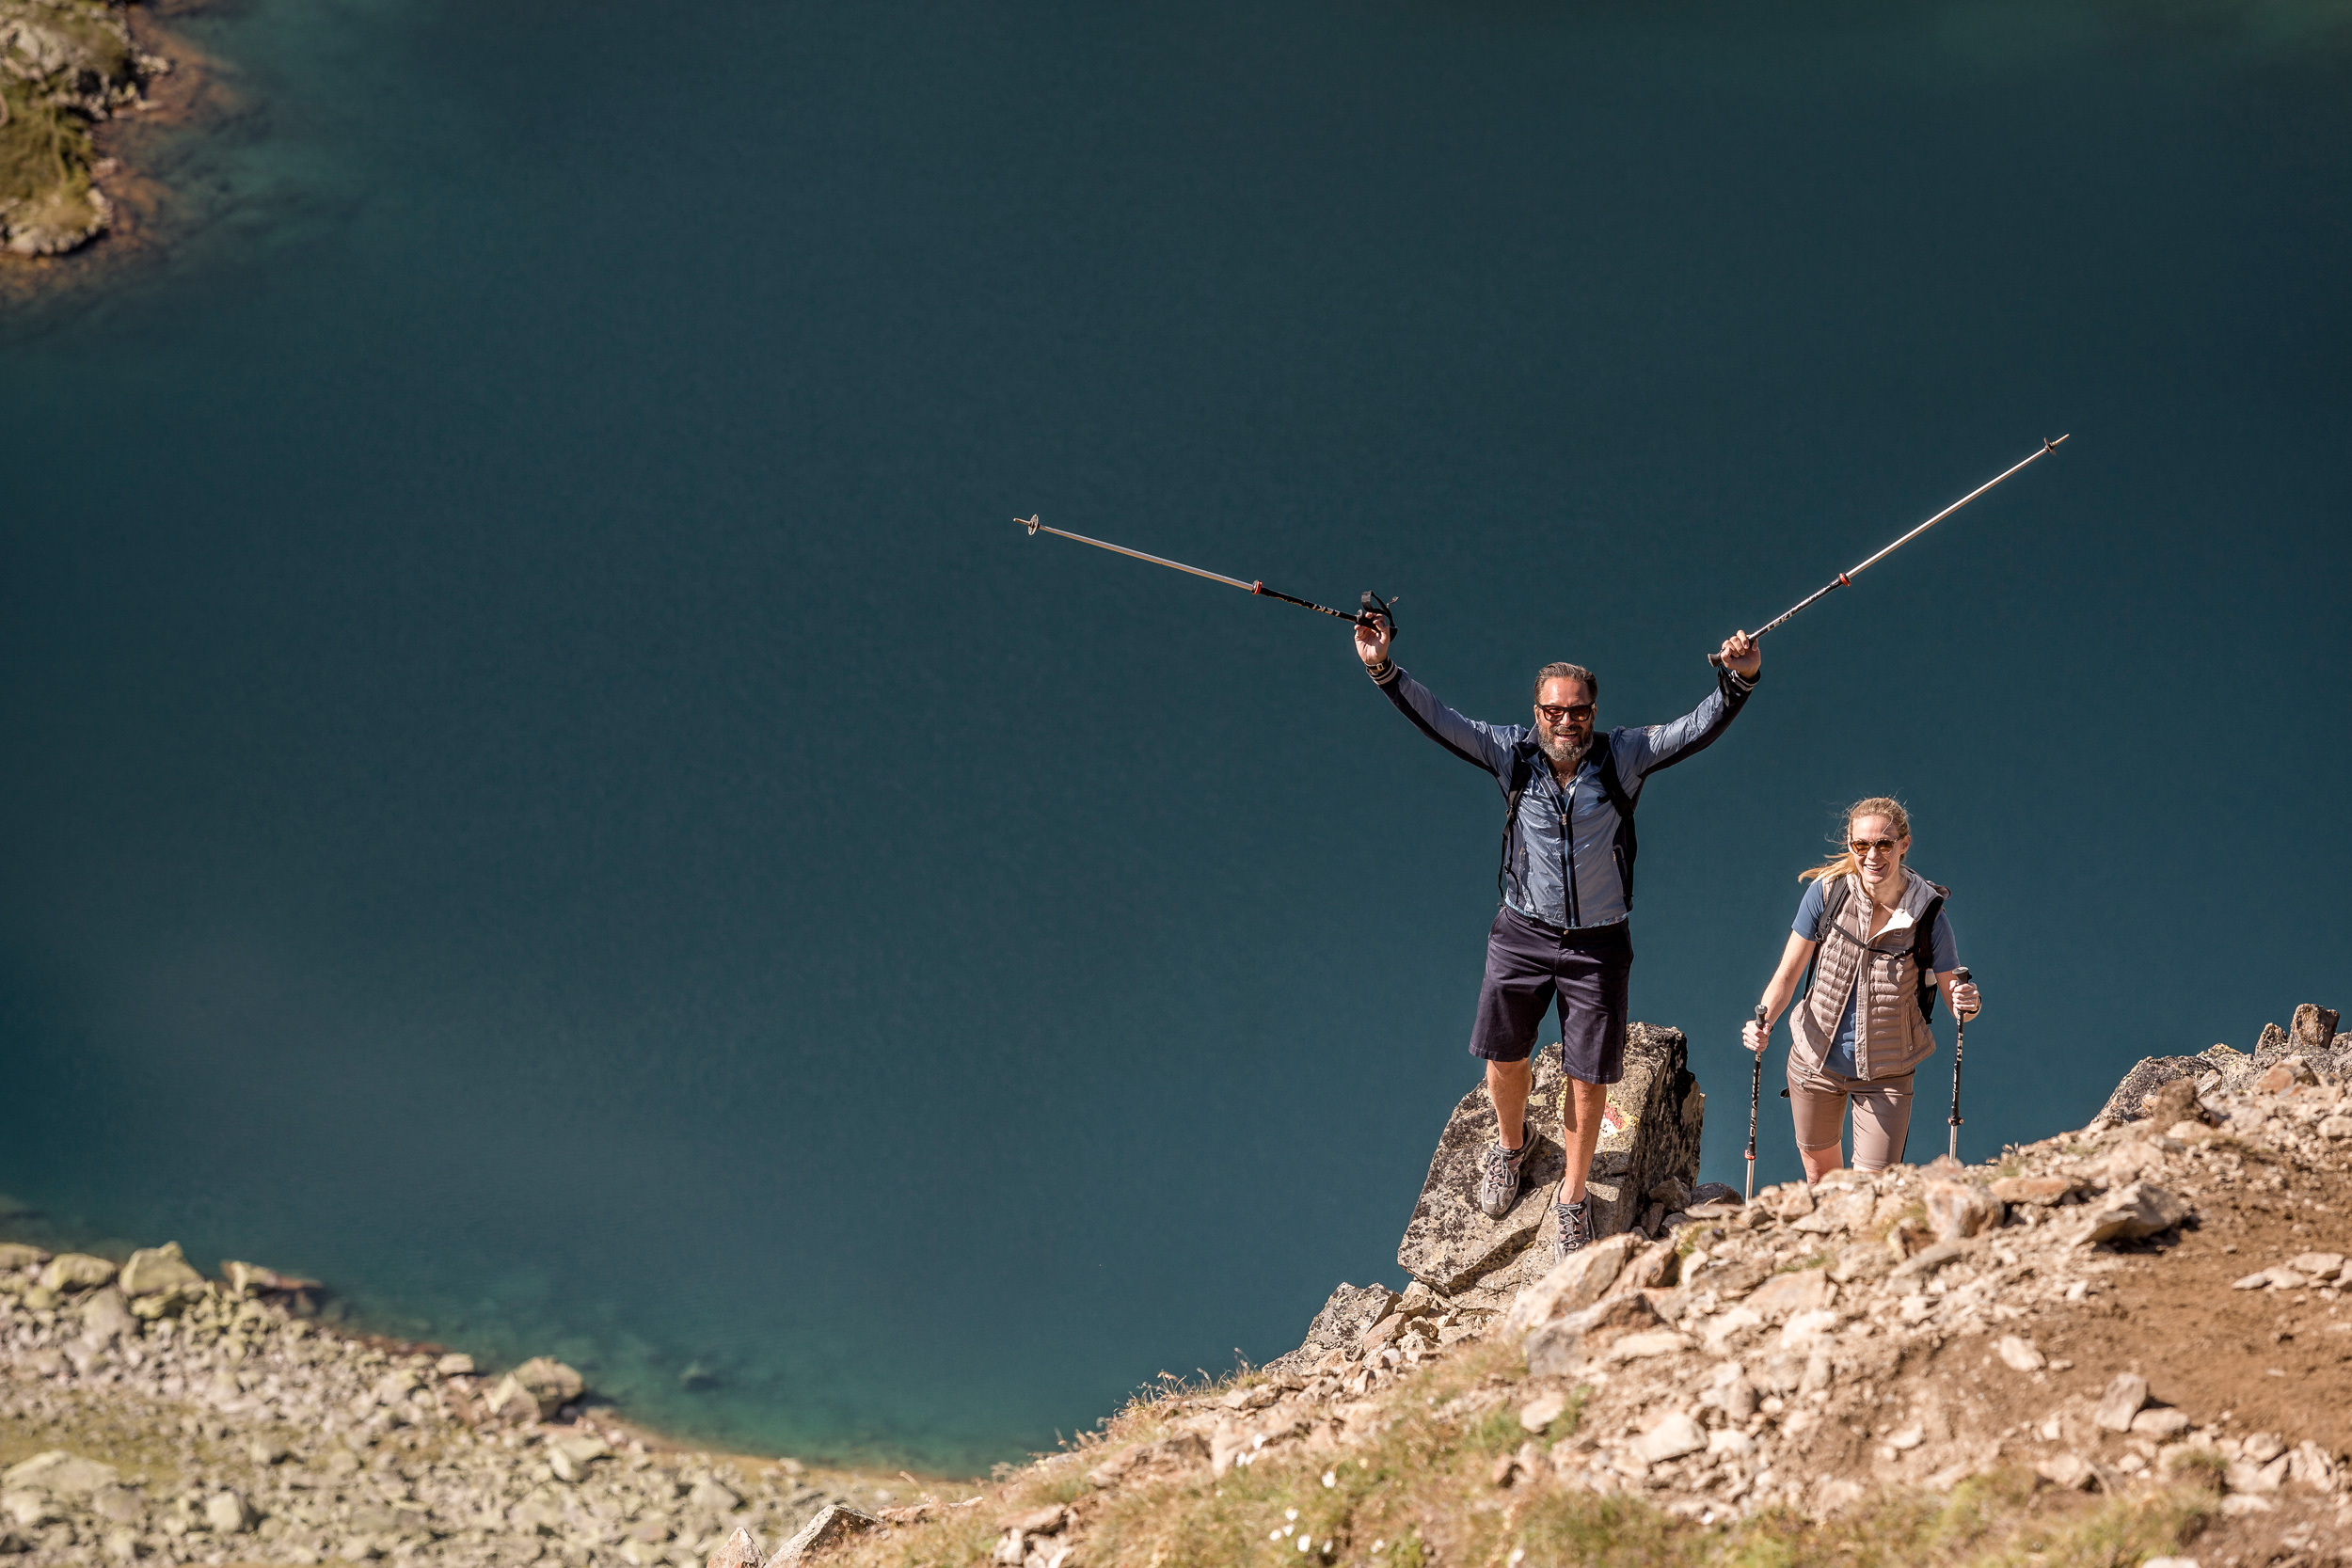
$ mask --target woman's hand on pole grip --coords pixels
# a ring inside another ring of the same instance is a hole
[[[1368,668],[1376,668],[1387,660],[1393,631],[1392,626],[1383,617],[1374,616],[1370,622],[1358,621],[1354,633],[1355,646],[1360,660]]]
[[[1742,1033],[1743,1044],[1753,1053],[1762,1053],[1769,1045],[1771,1024],[1758,1024],[1756,1020],[1751,1019],[1743,1024]]]
[[[1980,1010],[1980,1001],[1978,989],[1972,980],[1954,983],[1950,991],[1950,1003],[1956,1016],[1963,1021],[1973,1017]]]

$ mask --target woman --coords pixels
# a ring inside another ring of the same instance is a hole
[[[1963,1020],[1979,1009],[1976,987],[1955,981],[1957,943],[1943,911],[1944,891],[1907,867],[1911,826],[1900,803],[1875,797],[1849,808],[1843,853],[1800,875],[1809,882],[1780,963],[1761,998],[1763,1020],[1744,1026],[1745,1044],[1760,1053],[1809,964],[1818,964],[1813,981],[1791,1018],[1792,1042],[1787,1073],[1798,1148],[1810,1183],[1841,1167],[1846,1107],[1852,1102],[1855,1170],[1874,1172],[1903,1160],[1915,1069],[1936,1048],[1928,1020],[1935,990]]]

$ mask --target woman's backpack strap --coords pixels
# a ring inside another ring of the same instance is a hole
[[[1939,884],[1929,883],[1935,895],[1927,905],[1915,927],[1912,950],[1917,987],[1917,1000],[1923,1018],[1932,1019],[1937,988],[1931,978],[1933,949],[1933,932],[1948,894],[1948,889]]]
[[[1819,930],[1825,934],[1833,925],[1847,901],[1851,890],[1846,878],[1838,875],[1822,888],[1823,903]],[[1814,955],[1808,964],[1801,998],[1809,998],[1818,966],[1821,942],[1817,937]]]

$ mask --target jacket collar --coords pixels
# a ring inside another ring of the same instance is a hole
[[[1882,941],[1891,933],[1913,928],[1933,895],[1932,885],[1906,864],[1904,868],[1906,883],[1903,898],[1884,926],[1871,941]],[[1869,897],[1857,874],[1850,873],[1846,877],[1848,887],[1847,909],[1856,916],[1855,936],[1860,937],[1868,930]]]

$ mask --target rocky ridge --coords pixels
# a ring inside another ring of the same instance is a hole
[[[1168,1560],[1344,1563],[1582,1560],[1540,1549],[1586,1527],[1624,1539],[1724,1543],[1753,1528],[1793,1541],[1847,1514],[1876,1528],[1888,1497],[1953,1497],[2023,1530],[2097,1510],[2101,1562],[2352,1565],[2352,1095],[2330,1014],[2309,1008],[2248,1058],[2169,1075],[2143,1061],[2127,1079],[2155,1085],[2076,1132],[2008,1150],[1987,1165],[1948,1162],[1772,1188],[1750,1203],[1699,1200],[1594,1244],[1499,1301],[1472,1274],[1456,1295],[1417,1279],[1406,1291],[1342,1285],[1292,1354],[1220,1385],[1142,1400],[1069,1451],[1041,1460],[996,1496],[993,1522],[904,1509],[846,1552],[845,1563],[986,1560],[1024,1568]],[[2296,1052],[2326,1022],[2328,1053]],[[2155,1547],[2114,1555],[2134,1529]],[[2159,1555],[2193,1538],[2196,1557]]]

